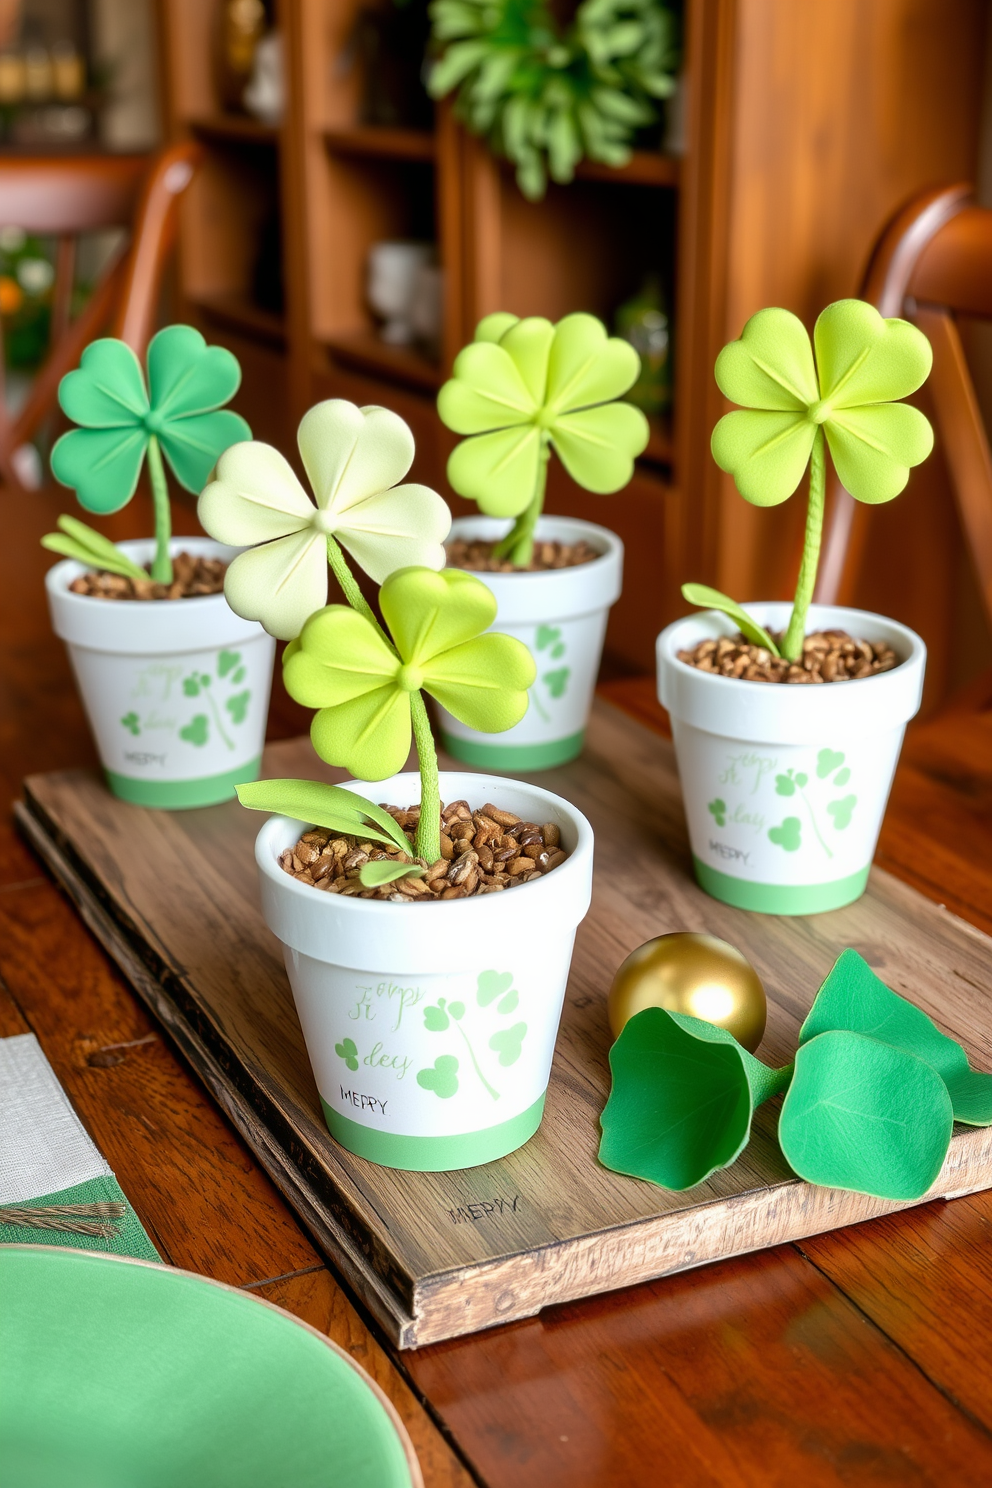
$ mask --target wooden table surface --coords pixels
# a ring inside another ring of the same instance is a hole
[[[172,1263],[254,1291],[327,1332],[371,1372],[397,1406],[411,1434],[429,1488],[482,1483],[494,1488],[617,1488],[789,1485],[987,1485],[992,1479],[992,1192],[923,1208],[583,1303],[550,1309],[534,1319],[400,1356],[393,1354],[324,1261],[269,1181],[22,842],[5,813],[0,830],[0,1036],[32,1030],[164,1257]],[[878,862],[992,934],[992,712],[950,714],[911,731],[893,793]],[[12,800],[24,774],[95,760],[62,647],[50,634],[40,580],[48,561],[36,542],[70,500],[44,492],[16,506],[8,494],[0,553],[0,785]],[[648,680],[609,683],[605,695],[658,728],[665,725]],[[148,530],[147,506],[140,501],[107,526],[117,539]],[[276,696],[272,735],[299,733],[307,718]],[[194,530],[189,511],[176,513],[180,530]]]

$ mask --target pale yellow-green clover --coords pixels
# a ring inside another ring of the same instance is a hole
[[[366,616],[344,606],[331,605],[310,617],[283,668],[289,694],[302,705],[318,709],[310,731],[314,747],[324,761],[347,768],[360,778],[380,780],[401,770],[411,748],[411,729],[416,736],[422,771],[428,756],[436,763],[421,688],[466,725],[485,732],[502,732],[521,721],[537,670],[529,650],[515,638],[486,631],[496,618],[496,602],[490,590],[474,576],[457,568],[437,572],[418,566],[393,573],[380,588],[379,602],[393,645]],[[425,803],[436,793],[424,790]]]
[[[272,636],[288,640],[298,636],[307,619],[327,603],[329,561],[350,602],[355,603],[355,584],[338,546],[339,542],[377,583],[399,568],[417,565],[439,570],[445,563],[443,541],[450,528],[450,511],[440,496],[425,485],[400,483],[412,464],[415,443],[407,423],[396,414],[377,405],[363,408],[336,398],[317,404],[303,417],[298,430],[299,451],[316,499],[312,501],[281,452],[257,441],[234,444],[218,461],[214,480],[204,489],[197,508],[202,525],[215,539],[250,549],[234,559],[227,571],[225,594],[232,609],[244,618],[257,619]]]
[[[631,479],[635,457],[646,447],[649,431],[645,415],[630,404],[616,401],[634,384],[639,372],[639,357],[629,342],[609,336],[598,318],[581,312],[567,316],[556,324],[540,317],[519,318],[500,312],[480,321],[474,341],[460,352],[438,398],[438,412],[447,427],[467,437],[453,451],[446,470],[453,488],[490,515],[518,519],[497,550],[523,565],[530,562],[534,529],[543,506],[548,457],[553,447],[574,481],[600,495],[617,491]]]
[[[925,460],[933,447],[933,432],[923,413],[898,401],[918,389],[929,374],[932,358],[929,342],[918,329],[902,319],[884,319],[872,305],[858,300],[841,300],[827,307],[817,319],[812,343],[800,319],[782,308],[761,309],[747,323],[740,339],[722,348],[714,372],[722,393],[741,407],[719,419],[710,443],[716,464],[732,475],[744,499],[758,506],[778,505],[794,493],[810,463],[810,492],[803,556],[791,619],[780,650],[791,661],[800,656],[819,557],[825,490],[825,440],[841,483],[856,500],[870,504],[889,502],[905,488],[911,468]],[[739,606],[713,591],[689,584],[682,590],[688,600],[727,610],[740,622]],[[767,634],[749,620],[748,636],[776,649]]]

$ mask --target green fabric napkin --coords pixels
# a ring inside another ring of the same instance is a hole
[[[79,1120],[33,1034],[0,1040],[0,1207],[39,1207],[117,1202],[126,1205],[123,1216],[108,1220],[116,1233],[105,1236],[0,1222],[0,1242],[78,1248],[157,1261],[161,1259],[107,1164]]]

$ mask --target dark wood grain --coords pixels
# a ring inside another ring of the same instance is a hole
[[[510,1158],[465,1173],[412,1175],[379,1168],[343,1152],[326,1134],[277,944],[260,919],[252,856],[255,821],[236,805],[172,815],[141,811],[110,799],[97,778],[79,771],[27,780],[25,826],[126,973],[168,1025],[285,1191],[301,1190],[301,1212],[323,1224],[335,1256],[401,1346],[412,1347],[531,1314],[544,1307],[891,1212],[897,1205],[803,1185],[790,1174],[774,1138],[775,1111],[763,1108],[744,1157],[688,1194],[675,1194],[607,1172],[597,1162],[598,1120],[608,1089],[605,995],[615,966],[632,949],[660,929],[701,928],[737,943],[758,969],[770,996],[769,1024],[761,1053],[774,1066],[789,1062],[805,1012],[832,961],[844,946],[856,945],[896,989],[909,995],[966,1047],[978,1066],[992,1063],[992,1042],[973,990],[992,980],[992,944],[884,874],[876,874],[865,898],[841,912],[802,920],[750,916],[709,900],[690,879],[672,746],[614,709],[596,704],[582,760],[542,778],[587,812],[598,837],[593,906],[579,933],[544,1121],[538,1136]],[[962,1194],[992,1185],[992,1131],[960,1129],[932,1195]],[[452,1213],[495,1192],[517,1196],[512,1217],[469,1225],[451,1224]],[[276,776],[298,776],[310,767],[311,748],[305,739],[272,747],[264,769]]]

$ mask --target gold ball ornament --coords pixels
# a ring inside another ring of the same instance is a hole
[[[766,999],[763,986],[753,967],[737,949],[721,939],[699,932],[676,932],[653,938],[630,954],[616,973],[608,998],[608,1016],[614,1038],[618,1038],[627,1021],[645,1008],[656,1007],[706,1020],[729,1031],[752,1054],[761,1042],[766,1024]]]

